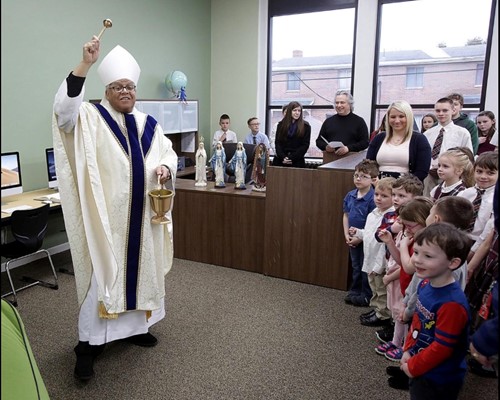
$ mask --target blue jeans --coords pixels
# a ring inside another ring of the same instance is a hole
[[[352,269],[352,282],[351,287],[349,291],[349,296],[362,296],[368,299],[368,300],[372,297],[372,293],[369,285],[368,278],[367,274],[362,271],[362,267],[364,258],[363,247],[362,242],[356,247],[350,249],[350,253]]]

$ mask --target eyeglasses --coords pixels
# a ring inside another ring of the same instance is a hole
[[[354,176],[353,174],[354,179],[372,179],[372,177],[367,175],[360,175],[355,173]]]
[[[404,226],[409,229],[413,229],[415,228],[420,224],[418,223],[411,223],[405,222],[403,221]]]
[[[108,88],[112,90],[116,93],[120,93],[126,90],[129,92],[133,92],[136,90],[136,86],[131,84],[129,84],[125,86],[109,86]]]

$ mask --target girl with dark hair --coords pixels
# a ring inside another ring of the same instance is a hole
[[[420,132],[423,133],[428,129],[437,124],[437,119],[436,115],[432,113],[428,113],[423,116],[421,122],[421,128]]]
[[[492,138],[496,131],[496,123],[495,114],[490,111],[483,111],[478,114],[476,118],[476,122],[478,130],[479,144],[477,153],[478,155],[487,151],[496,151],[496,145],[490,143]]]
[[[277,166],[305,168],[305,155],[309,147],[310,142],[311,128],[308,122],[303,119],[302,107],[300,103],[292,101],[287,107],[283,120],[278,124],[275,144],[276,150],[276,154],[273,159],[273,165]]]

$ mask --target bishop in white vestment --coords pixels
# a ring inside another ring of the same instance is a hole
[[[177,166],[177,156],[170,141],[154,118],[135,109],[135,95],[140,69],[135,59],[123,47],[117,46],[104,58],[97,72],[106,87],[105,97],[99,105],[84,102],[84,82],[88,71],[99,57],[99,38],[95,37],[84,45],[82,61],[62,83],[55,97],[53,121],[53,136],[61,203],[73,261],[80,310],[79,321],[79,343],[75,350],[78,359],[74,374],[80,379],[87,380],[93,376],[92,364],[104,344],[119,339],[124,339],[141,346],[154,346],[158,340],[148,332],[150,326],[165,317],[165,276],[172,266],[173,249],[171,215],[168,224],[151,224],[151,217],[155,215],[150,206],[148,192],[158,188],[158,182],[167,183],[173,191]]]

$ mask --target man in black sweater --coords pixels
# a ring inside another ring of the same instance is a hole
[[[359,116],[353,113],[353,107],[354,101],[352,96],[348,91],[342,90],[336,91],[335,104],[336,114],[326,119],[321,128],[315,145],[320,149],[338,156],[342,156],[350,152],[358,152],[367,148],[369,143],[369,135],[368,128],[365,121]],[[341,146],[327,144],[332,142],[342,142]]]

